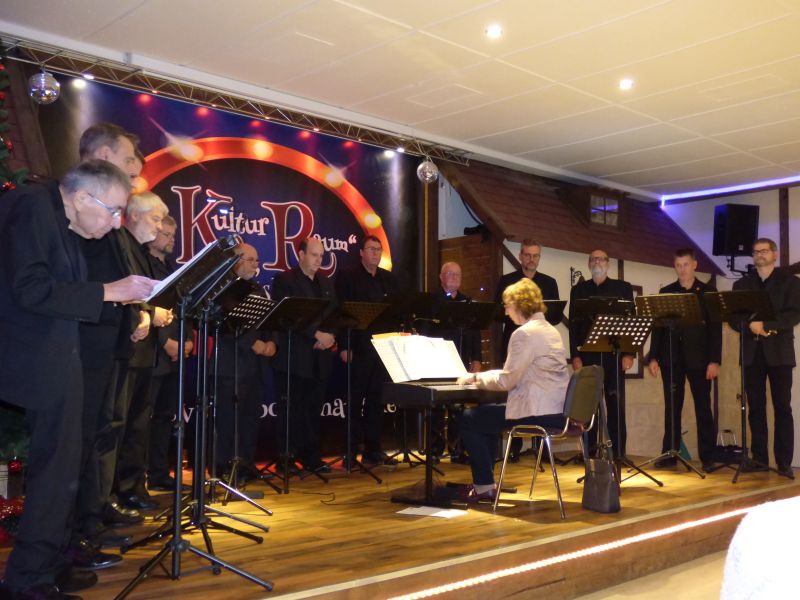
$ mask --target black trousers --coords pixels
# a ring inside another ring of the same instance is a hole
[[[83,392],[81,370],[77,365],[74,370],[68,370],[69,379],[61,383],[60,397],[46,410],[27,410],[27,418],[31,432],[29,457],[26,476],[26,493],[24,509],[19,525],[14,546],[6,562],[5,583],[10,589],[17,590],[41,584],[52,584],[58,572],[68,566],[63,554],[70,540],[70,528],[78,483],[82,450],[82,410]]]
[[[662,443],[662,453],[671,450],[680,450],[681,424],[681,416],[684,403],[685,391],[685,381],[688,380],[693,398],[696,418],[698,448],[699,458],[704,462],[711,461],[714,457],[716,442],[716,434],[711,406],[711,381],[705,378],[706,369],[686,369],[681,358],[673,365],[667,360],[661,367],[661,371],[665,402],[665,418],[664,437]],[[670,385],[670,372],[672,372],[673,390],[673,406],[672,415],[675,423],[674,438],[670,413]]]
[[[752,365],[745,367],[746,386],[749,410],[749,422],[752,434],[751,447],[753,459],[768,466],[769,460],[767,447],[768,441],[768,431],[766,413],[766,383],[769,379],[773,406],[775,431],[774,440],[774,449],[775,461],[780,469],[791,466],[793,456],[794,436],[793,416],[791,406],[792,366],[767,366],[760,344],[758,344]]]
[[[384,382],[391,380],[373,348],[364,348],[359,351],[354,352],[354,360],[351,366],[352,388],[352,399],[353,405],[350,409],[352,418],[355,425],[354,446],[357,446],[357,440],[364,440],[364,452],[368,454],[378,453],[382,450],[381,439],[385,404],[382,400],[382,390]]]
[[[122,424],[116,417],[120,409],[117,405],[121,400],[121,387],[127,367],[125,361],[114,360],[102,368],[83,370],[84,384],[83,409],[83,435],[82,466],[76,506],[76,516],[73,534],[76,538],[85,537],[91,538],[102,531],[102,513],[111,492],[116,473],[117,449],[121,440]]]
[[[119,453],[117,473],[119,494],[141,493],[144,489],[152,410],[151,384],[153,368],[130,367],[128,371],[123,392],[127,399],[128,409]]]
[[[314,379],[302,377],[292,376],[290,381],[289,418],[289,452],[303,461],[316,462],[320,457],[319,441],[320,437],[320,416],[323,397],[327,384],[327,379]],[[281,453],[285,449],[287,397],[287,378],[285,372],[275,371],[273,378],[279,403],[278,417],[279,421],[280,443]]]
[[[588,353],[582,356],[584,365],[600,364],[604,370],[604,391],[609,437],[613,444],[612,449],[615,456],[625,456],[627,435],[626,421],[625,388],[625,379],[621,364],[612,353]],[[588,433],[589,441],[589,453],[593,455],[596,450],[598,437],[602,428],[596,423],[593,431]],[[617,393],[617,374],[619,378],[619,399]]]
[[[177,401],[179,379],[177,371],[162,375],[154,376],[151,383],[151,389],[153,409],[150,427],[150,435],[148,457],[148,480],[153,481],[165,481],[170,475],[170,471],[175,465],[173,444],[175,428],[175,412]]]
[[[238,448],[235,447],[234,430],[235,425],[234,420],[235,408],[234,404],[235,382],[233,377],[219,376],[217,383],[216,423],[217,451],[217,465],[227,465],[237,454],[247,465],[254,461],[262,413],[262,404],[264,387],[257,377],[247,377],[240,380],[238,387]]]

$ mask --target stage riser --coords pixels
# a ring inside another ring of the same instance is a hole
[[[743,515],[739,515],[590,555],[438,595],[433,598],[483,599],[490,598],[516,599],[539,598],[568,599],[615,585],[726,549]],[[372,600],[397,596],[427,589],[593,547],[774,500],[796,496],[799,490],[793,486],[785,489],[771,490],[744,498],[726,500],[712,505],[695,507],[639,520],[623,520],[613,526],[489,557],[484,557],[454,565],[445,565],[425,571],[361,585],[348,589],[319,595],[311,593],[308,597],[325,600]]]

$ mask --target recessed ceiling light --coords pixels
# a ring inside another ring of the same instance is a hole
[[[486,36],[491,39],[496,39],[501,37],[503,33],[503,27],[499,24],[491,24],[486,27],[485,32]]]
[[[92,74],[87,72],[82,74],[83,78],[87,80],[94,80],[95,78],[96,77]]]
[[[619,81],[619,88],[626,91],[629,90],[633,88],[635,83],[633,79],[629,78],[624,78]]]

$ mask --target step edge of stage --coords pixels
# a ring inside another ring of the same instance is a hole
[[[585,529],[553,535],[538,539],[490,549],[484,551],[389,572],[350,580],[328,585],[285,593],[270,593],[265,599],[297,600],[341,592],[369,585],[422,574],[441,569],[483,560],[563,541],[638,523],[705,508],[717,504],[742,501],[752,497],[760,496],[797,487],[800,496],[800,484],[793,481],[756,490],[752,490],[734,495],[717,498],[643,515],[622,519],[613,523],[598,525]]]

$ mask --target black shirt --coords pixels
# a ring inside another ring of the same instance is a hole
[[[559,300],[558,284],[554,278],[540,272],[536,270],[532,280],[540,289],[544,300]],[[521,269],[500,277],[495,296],[495,302],[499,304],[502,303],[502,294],[507,287],[521,280],[525,276]],[[508,344],[512,333],[518,328],[508,316],[505,316],[503,321],[502,344],[502,359],[505,360]]]

